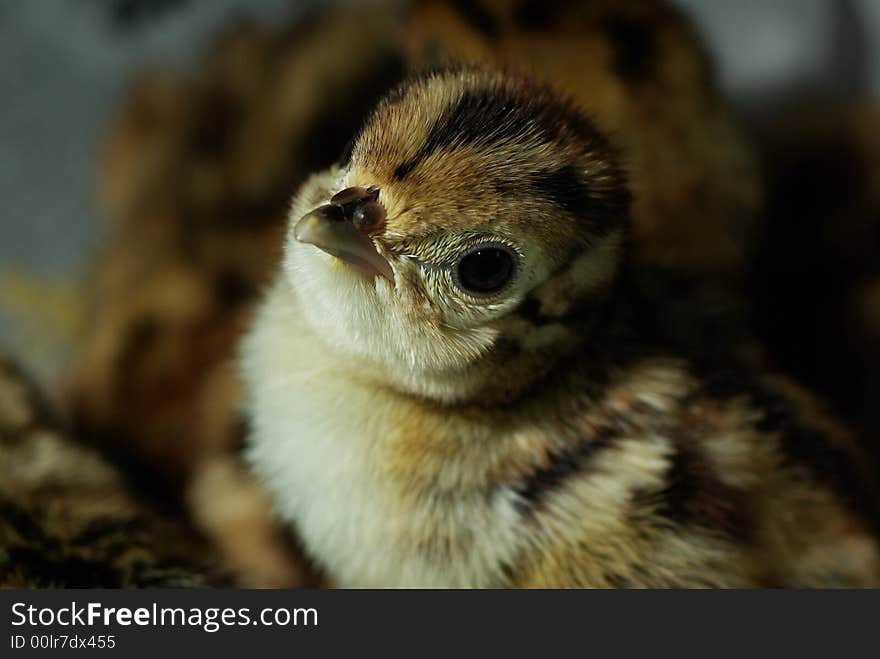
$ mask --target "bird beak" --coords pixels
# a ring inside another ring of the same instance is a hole
[[[382,276],[394,284],[394,273],[388,261],[377,250],[371,239],[359,231],[355,224],[346,220],[338,206],[324,205],[302,217],[294,226],[294,236],[297,241],[314,246],[346,263],[368,278]]]

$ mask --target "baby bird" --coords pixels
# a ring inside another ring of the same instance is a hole
[[[307,552],[335,584],[348,587],[658,587],[864,586],[880,584],[880,556],[869,492],[850,459],[850,440],[808,396],[781,378],[711,370],[661,346],[639,301],[628,246],[630,192],[618,149],[574,104],[524,77],[462,68],[426,74],[396,89],[380,103],[356,137],[348,161],[311,178],[295,196],[282,271],[266,296],[240,352],[250,425],[248,460],[274,496],[278,511],[299,533]]]

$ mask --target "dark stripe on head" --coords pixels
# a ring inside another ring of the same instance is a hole
[[[585,183],[582,177],[573,166],[570,165],[554,171],[541,172],[534,177],[534,187],[559,207],[579,217],[585,217],[594,205],[593,197],[589,188]]]
[[[546,86],[536,85],[512,76],[505,82],[488,80],[480,86],[466,89],[457,100],[449,106],[433,125],[420,149],[406,165],[405,170],[410,171],[420,162],[441,149],[473,145],[484,147],[520,139],[529,132],[541,141],[552,142],[564,135],[568,141],[578,141],[596,151],[596,158],[614,155],[594,125],[564,98],[559,98]],[[440,71],[426,74],[422,79],[428,81],[435,76],[457,76],[457,71]]]
[[[394,174],[399,180],[405,177],[421,162],[436,152],[446,148],[473,145],[486,146],[515,139],[534,126],[535,115],[534,110],[511,90],[492,86],[479,89],[468,89],[461,96],[435,123],[421,148],[413,158],[397,167]],[[547,140],[552,139],[552,135],[548,135]]]
[[[614,171],[616,187],[605,189],[599,189],[583,176],[575,165],[567,165],[558,169],[538,171],[523,179],[496,178],[493,183],[494,189],[498,195],[522,195],[534,199],[544,199],[555,206],[587,222],[591,233],[600,236],[605,235],[611,230],[628,222],[631,196],[622,173]]]
[[[519,87],[490,84],[479,88],[467,90],[437,119],[415,155],[395,167],[393,177],[398,181],[406,179],[423,161],[438,151],[470,146],[482,149],[527,138],[542,143],[579,144],[583,150],[570,153],[571,163],[555,169],[538,170],[521,176],[498,176],[492,183],[500,195],[521,195],[544,200],[589,223],[590,232],[602,235],[628,220],[630,197],[625,175],[617,165],[615,152],[590,122],[566,102],[555,97],[544,88]],[[588,177],[577,161],[594,164],[601,163],[603,170],[594,177]]]
[[[588,222],[593,233],[604,235],[613,228],[621,225],[628,216],[630,197],[628,190],[621,180],[619,186],[606,191],[598,191],[586,181],[581,173],[572,164],[554,171],[540,172],[533,177],[533,194],[544,197],[560,208]]]

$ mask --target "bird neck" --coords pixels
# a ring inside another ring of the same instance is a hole
[[[504,407],[517,404],[526,398],[554,388],[575,372],[589,373],[589,378],[598,384],[607,380],[610,373],[643,352],[637,341],[631,318],[627,278],[609,290],[583,301],[562,318],[544,318],[534,308],[527,305],[507,319],[492,351],[473,364],[458,377],[462,385],[456,395],[445,398],[442,403],[452,406]]]

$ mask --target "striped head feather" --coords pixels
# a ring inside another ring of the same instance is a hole
[[[294,201],[285,267],[311,325],[337,350],[360,362],[380,379],[406,391],[444,401],[512,399],[588,338],[596,302],[607,297],[618,269],[628,227],[629,191],[615,149],[586,116],[569,101],[524,78],[499,72],[465,69],[428,73],[396,88],[379,104],[354,140],[348,161],[308,181]]]

